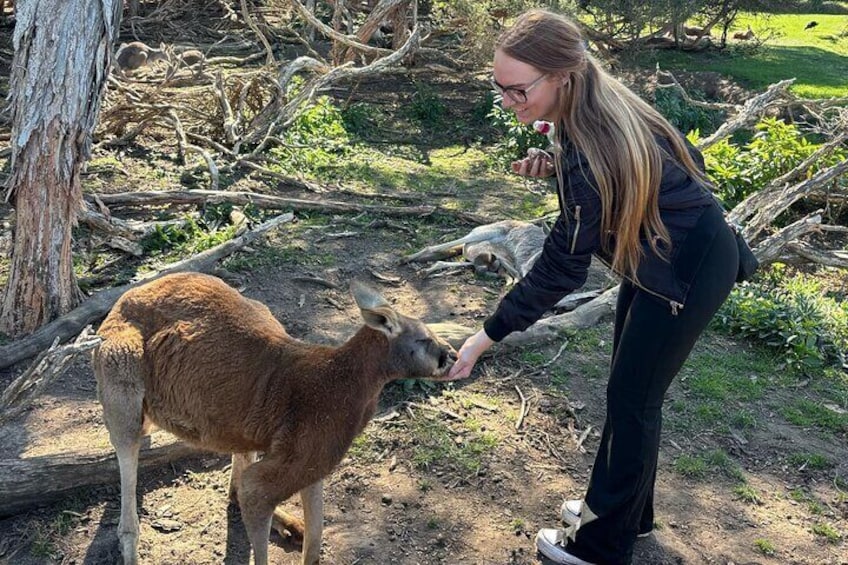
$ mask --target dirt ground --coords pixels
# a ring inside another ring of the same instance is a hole
[[[533,373],[522,351],[503,348],[484,361],[470,380],[425,391],[392,385],[385,390],[378,414],[352,452],[325,482],[324,562],[336,564],[539,564],[532,538],[539,527],[555,525],[561,500],[582,495],[598,441],[604,406],[604,352],[581,353],[568,350],[544,371]],[[750,433],[745,446],[708,431],[695,437],[665,432],[657,488],[657,527],[654,535],[636,544],[635,564],[767,563],[848,564],[846,543],[827,544],[810,531],[805,509],[786,495],[792,488],[805,487],[829,502],[828,519],[846,531],[848,503],[823,476],[787,467],[780,453],[808,444],[837,461],[848,461],[845,445],[832,445],[763,413],[757,417],[767,425]],[[412,267],[398,266],[398,233],[378,232],[316,245],[339,260],[333,267],[319,268],[279,264],[235,275],[234,282],[248,296],[265,302],[295,337],[337,344],[355,331],[359,316],[348,293],[292,280],[298,276],[313,275],[343,285],[356,276],[372,281],[398,309],[430,321],[451,320],[476,327],[492,309],[503,284],[469,274],[423,280]],[[143,564],[247,563],[250,548],[236,508],[227,502],[228,458],[209,454],[141,473],[138,492],[141,523],[140,553]],[[116,474],[107,485],[73,491],[54,504],[0,521],[0,562],[12,564],[59,563],[113,564],[120,558],[116,542],[119,503]],[[0,461],[62,452],[110,450],[95,396],[95,384],[86,360],[80,360],[24,415],[0,430]],[[741,463],[749,483],[765,494],[760,505],[745,504],[732,491],[732,482],[721,476],[690,482],[670,469],[679,453],[721,446]],[[469,447],[483,434],[496,438],[495,446],[481,454],[479,468],[463,468],[449,458],[422,463],[417,447],[427,426],[446,426],[457,447]],[[274,533],[270,556],[274,563],[299,563],[300,553]],[[719,349],[745,346],[712,335],[699,346]],[[756,551],[756,539],[769,539],[777,549],[773,557]],[[533,349],[548,361],[558,353],[559,343]],[[516,430],[521,403],[520,390],[530,409]],[[553,373],[569,375],[567,387],[551,383]],[[396,284],[379,283],[370,272],[400,279]],[[600,331],[600,350],[610,341],[607,323]],[[676,384],[668,395],[671,402],[686,395]],[[589,378],[580,373],[591,364],[601,365]],[[4,385],[15,371],[4,373]],[[579,436],[589,429],[581,447]]]

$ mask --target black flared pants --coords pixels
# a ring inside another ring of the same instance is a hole
[[[578,528],[569,531],[567,551],[589,562],[606,565],[630,564],[637,533],[651,530],[654,517],[653,500],[662,418],[661,411],[666,391],[686,360],[697,340],[732,289],[738,266],[738,254],[734,238],[716,209],[709,208],[699,222],[717,223],[702,261],[698,267],[683,308],[675,315],[667,303],[628,282],[622,283],[617,303],[611,372],[607,390],[607,411],[602,435],[584,502],[583,518]]]

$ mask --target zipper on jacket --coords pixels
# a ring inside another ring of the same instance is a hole
[[[581,225],[581,221],[580,217],[581,213],[581,205],[576,205],[574,214],[575,218],[575,222],[576,222],[572,241],[571,248],[571,254],[573,255],[575,251]]]
[[[645,292],[669,303],[672,315],[677,316],[680,310],[684,309],[684,304],[673,300],[659,293],[649,289],[634,280],[630,277],[619,273],[619,275],[628,280],[632,284]],[[609,263],[599,256],[595,256],[612,271],[615,272]]]

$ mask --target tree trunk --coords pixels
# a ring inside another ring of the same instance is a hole
[[[15,52],[10,80],[12,127],[12,169],[7,196],[16,208],[16,221],[10,273],[0,309],[0,329],[11,336],[25,335],[76,307],[81,297],[74,278],[71,251],[71,232],[82,204],[80,182],[80,168],[90,154],[92,130],[96,122],[111,65],[112,45],[119,23],[122,4],[119,0],[28,0],[19,3],[13,41]]]

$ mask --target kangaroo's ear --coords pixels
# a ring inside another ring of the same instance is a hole
[[[362,282],[354,279],[350,284],[351,293],[360,309],[371,309],[384,306],[390,308],[390,304],[385,300],[379,292]]]
[[[390,306],[381,306],[383,307],[361,309],[361,314],[366,325],[371,328],[384,333],[387,337],[392,338],[398,336],[401,332],[401,327],[400,320],[396,312]]]
[[[366,325],[383,333],[390,337],[396,336],[400,331],[399,317],[389,303],[384,299],[380,293],[362,282],[355,280],[351,282],[351,292],[359,308]]]

